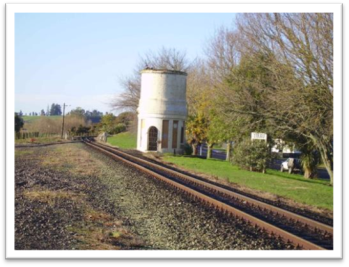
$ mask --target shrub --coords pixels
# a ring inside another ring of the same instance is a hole
[[[240,168],[252,171],[257,171],[265,173],[266,172],[266,168],[271,158],[270,150],[266,142],[262,140],[254,140],[252,141],[247,139],[235,145],[234,151],[233,158],[232,162],[240,167]]]
[[[15,132],[18,133],[19,133],[21,128],[23,127],[24,123],[23,119],[16,113],[15,114]]]
[[[193,151],[193,150],[192,146],[187,143],[185,145],[184,143],[183,150],[183,154],[186,155],[192,155]]]
[[[124,123],[118,123],[115,127],[113,131],[114,134],[119,134],[117,133],[125,132],[126,130],[126,124]]]

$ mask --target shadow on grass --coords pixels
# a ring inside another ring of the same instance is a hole
[[[271,169],[267,169],[267,174],[277,176],[288,179],[296,180],[302,182],[309,183],[326,185],[330,186],[330,183],[327,181],[322,180],[318,179],[308,179],[301,176],[297,176],[293,174],[287,174]]]

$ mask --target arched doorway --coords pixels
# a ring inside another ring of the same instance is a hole
[[[149,128],[148,137],[148,151],[157,151],[157,145],[158,131],[156,127],[153,126]]]

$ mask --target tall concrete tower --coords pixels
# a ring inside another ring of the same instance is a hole
[[[182,153],[182,147],[185,142],[185,122],[187,115],[186,92],[186,81],[187,75],[185,72],[166,70],[146,69],[141,72],[141,93],[138,111],[138,122],[137,149],[141,151],[173,152]]]

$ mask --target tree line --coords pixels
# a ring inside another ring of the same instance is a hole
[[[223,27],[217,30],[214,35],[204,46],[205,56],[189,62],[185,53],[172,48],[163,48],[156,53],[150,52],[141,57],[133,74],[121,80],[124,92],[110,103],[113,108],[128,110],[136,113],[140,95],[140,70],[147,68],[179,70],[188,72],[187,87],[188,119],[186,125],[187,140],[193,147],[194,154],[199,143],[207,143],[209,150],[217,143],[224,142],[240,144],[249,139],[251,132],[262,132],[268,134],[268,145],[272,144],[274,139],[281,139],[295,144],[302,153],[303,167],[305,171],[305,176],[310,178],[315,175],[319,157],[327,170],[333,184],[333,15],[329,13],[248,13],[250,14],[237,14],[234,27],[230,28]]]
[[[109,134],[117,134],[126,131],[134,131],[135,125],[133,124],[134,120],[134,114],[131,112],[123,112],[115,116],[114,114],[106,112],[106,115],[97,110],[89,111],[79,107],[72,110],[65,115],[65,131],[69,133],[72,136],[87,134],[96,135],[100,132],[106,132]],[[41,134],[54,134],[52,133],[60,134],[62,129],[62,120],[58,120],[50,117],[51,116],[44,116],[39,120],[35,120],[29,123],[24,122],[23,118],[17,113],[15,113],[15,133],[26,132],[38,132]]]

